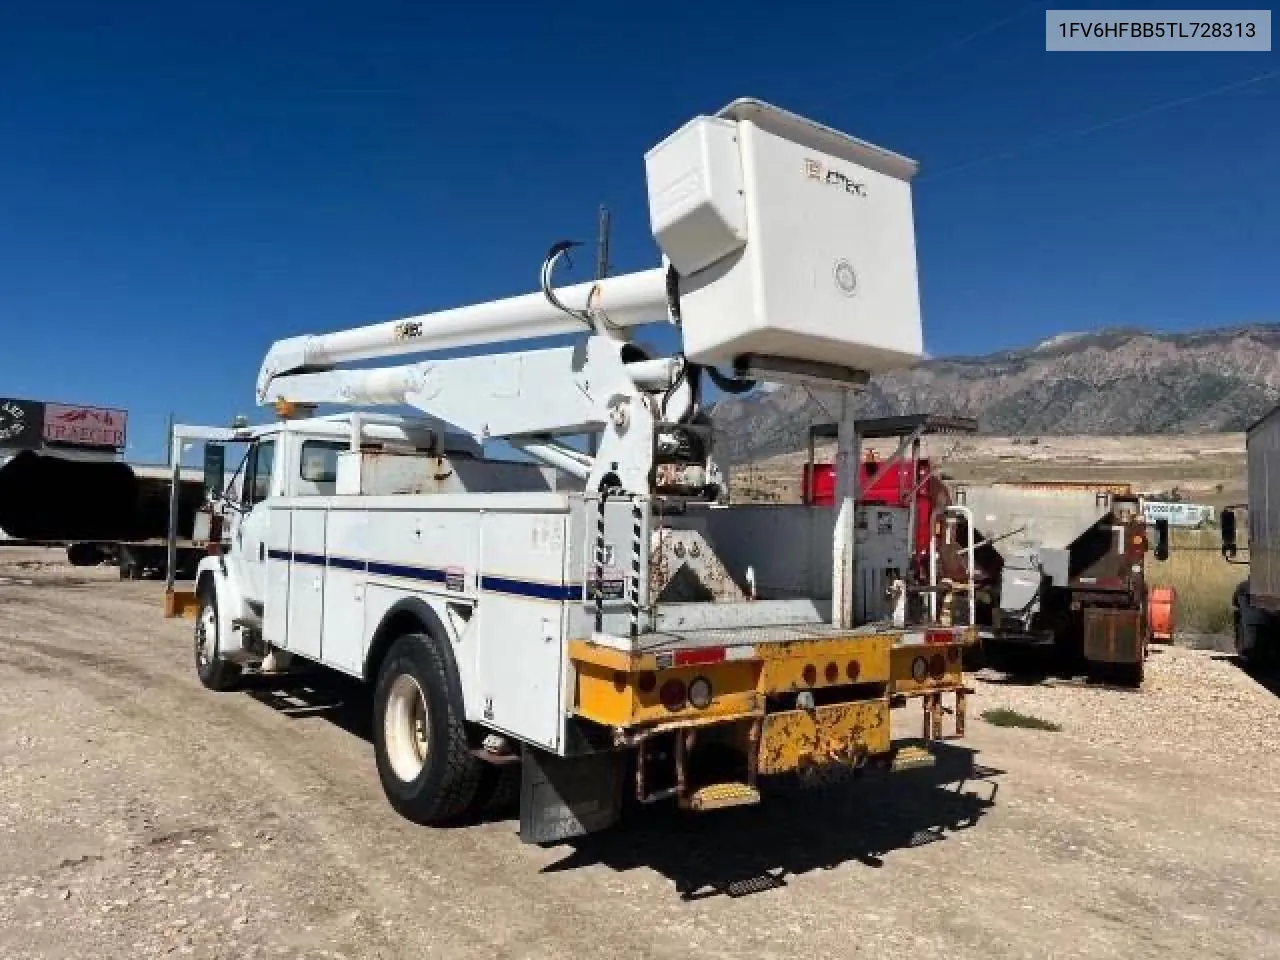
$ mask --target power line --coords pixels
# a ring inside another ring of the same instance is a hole
[[[814,109],[821,110],[855,96],[864,96],[868,93],[880,89],[921,67],[935,63],[942,56],[996,31],[1035,10],[1043,9],[1043,4],[1033,3],[1020,8],[1013,13],[997,18],[970,32],[961,36],[951,43],[908,62],[904,65],[888,72],[866,84],[816,103]]]
[[[1084,136],[1183,106],[1250,86],[1280,76],[1280,70],[1272,70],[1196,93],[1156,103],[1135,111],[1068,131],[1034,140],[1021,146],[990,154],[939,169],[916,178],[916,181],[931,180],[987,164],[1021,156],[1054,144]]]

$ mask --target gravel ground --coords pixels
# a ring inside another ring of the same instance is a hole
[[[1280,877],[1280,712],[1275,696],[1213,651],[1165,648],[1151,657],[1147,686],[1138,693],[1061,683],[978,682],[968,738],[946,744],[938,769],[818,791],[783,793],[761,807],[692,820],[650,811],[607,835],[546,849],[521,846],[511,819],[440,831],[398,819],[381,796],[365,731],[365,698],[329,677],[217,696],[200,688],[191,670],[188,622],[161,620],[157,584],[116,582],[110,572],[62,568],[53,553],[8,546],[0,557],[0,957],[673,957],[917,956],[982,957],[1280,957],[1276,887]],[[999,705],[1061,723],[1061,733],[992,727],[976,715]],[[919,717],[894,718],[914,732]]]

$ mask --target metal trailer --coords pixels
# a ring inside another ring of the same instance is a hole
[[[165,575],[167,558],[166,540],[171,468],[129,464],[119,460],[45,452],[25,451],[0,465],[0,518],[24,541],[64,545],[68,562],[74,566],[118,565],[122,579],[135,579],[147,575]],[[195,528],[205,495],[198,475],[189,470],[179,479],[178,543],[177,554],[179,576],[192,577],[204,549]]]
[[[125,541],[76,541],[66,544],[67,561],[71,566],[88,567],[110,564],[117,567],[120,580],[163,579],[168,576],[168,541],[164,537],[143,540]],[[180,580],[193,580],[200,560],[207,551],[206,545],[186,539],[176,541],[176,556],[175,577]]]
[[[1149,637],[1145,567],[1147,528],[1140,499],[1124,484],[1058,482],[943,485],[931,461],[920,458],[921,439],[932,434],[973,433],[977,423],[964,418],[918,415],[857,422],[859,438],[896,438],[898,449],[883,463],[860,465],[859,503],[867,518],[858,531],[863,558],[861,605],[898,572],[895,558],[909,552],[913,561],[902,571],[907,602],[945,605],[951,617],[977,625],[983,654],[1006,665],[1030,659],[1042,668],[1048,655],[1059,665],[1080,666],[1132,684],[1140,684]],[[806,478],[813,475],[815,440],[833,435],[831,424],[811,427]],[[1158,558],[1166,556],[1168,520],[1156,520]],[[883,570],[869,559],[884,555]],[[895,524],[891,515],[895,509],[904,516]]]
[[[1145,572],[1148,533],[1139,498],[1120,484],[1063,483],[955,485],[956,502],[969,508],[976,535],[975,564],[982,584],[978,601],[978,622],[984,655],[1007,660],[1017,651],[1038,650],[1053,657],[1056,666],[1082,667],[1092,675],[1140,686],[1150,640]],[[1155,556],[1162,561],[1168,554],[1168,520],[1156,520]]]
[[[1224,560],[1248,566],[1248,577],[1238,585],[1233,594],[1233,622],[1236,651],[1242,658],[1258,660],[1275,659],[1280,650],[1280,495],[1275,495],[1280,481],[1280,407],[1276,407],[1254,423],[1246,430],[1247,503],[1224,508],[1219,515]],[[1242,510],[1247,516],[1247,544],[1243,548],[1238,541],[1239,514]]]
[[[851,394],[874,372],[915,362],[922,349],[909,183],[913,162],[757,101],[743,100],[682,127],[646,155],[652,231],[665,257],[661,268],[561,289],[552,280],[566,245],[554,245],[543,265],[540,293],[273,344],[259,372],[257,400],[276,409],[280,422],[252,428],[175,427],[175,455],[187,441],[245,444],[239,493],[217,503],[227,523],[226,550],[201,562],[194,592],[167,584],[166,613],[193,613],[196,668],[205,686],[226,690],[247,670],[280,671],[299,658],[356,676],[373,686],[375,756],[391,805],[412,820],[436,823],[475,811],[519,773],[522,838],[547,843],[609,826],[620,816],[624,786],[643,804],[667,799],[692,812],[759,802],[763,777],[904,769],[933,762],[928,746],[942,734],[943,697],[953,698],[956,734],[964,729],[963,651],[974,631],[936,615],[856,623],[857,546],[852,473],[845,468],[833,508],[728,505],[700,392],[704,377],[739,391],[755,380],[799,380],[839,391],[838,462],[858,462]],[[575,344],[359,369],[362,361],[559,334],[579,334]],[[501,437],[568,481],[551,487],[544,472],[493,465],[480,456],[480,444]],[[631,341],[631,330],[645,322],[679,323],[681,351],[652,358]],[[920,740],[893,740],[889,714],[913,697],[924,705]],[[419,418],[360,412],[315,418],[310,404],[409,406],[427,415]],[[584,432],[598,438],[590,454],[565,441]]]
[[[167,514],[172,467],[167,466],[130,464],[137,483],[136,528],[133,536],[112,542],[86,545],[97,548],[102,558],[116,564],[121,579],[168,578]],[[200,471],[182,470],[178,525],[179,539],[176,546],[174,576],[180,580],[193,580],[200,560],[208,553],[212,516],[204,507],[207,494]]]

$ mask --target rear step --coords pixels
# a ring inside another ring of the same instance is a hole
[[[727,782],[702,787],[691,792],[686,799],[686,807],[692,811],[701,812],[739,806],[758,804],[761,799],[758,789],[748,784],[735,782]]]
[[[897,773],[915,769],[927,768],[936,765],[936,757],[927,748],[916,745],[908,745],[897,749],[894,753],[890,765],[890,773]]]

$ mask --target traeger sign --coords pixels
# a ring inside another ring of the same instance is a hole
[[[125,411],[113,409],[51,403],[44,403],[43,438],[45,443],[55,445],[101,448],[120,450],[125,447],[127,415]]]

